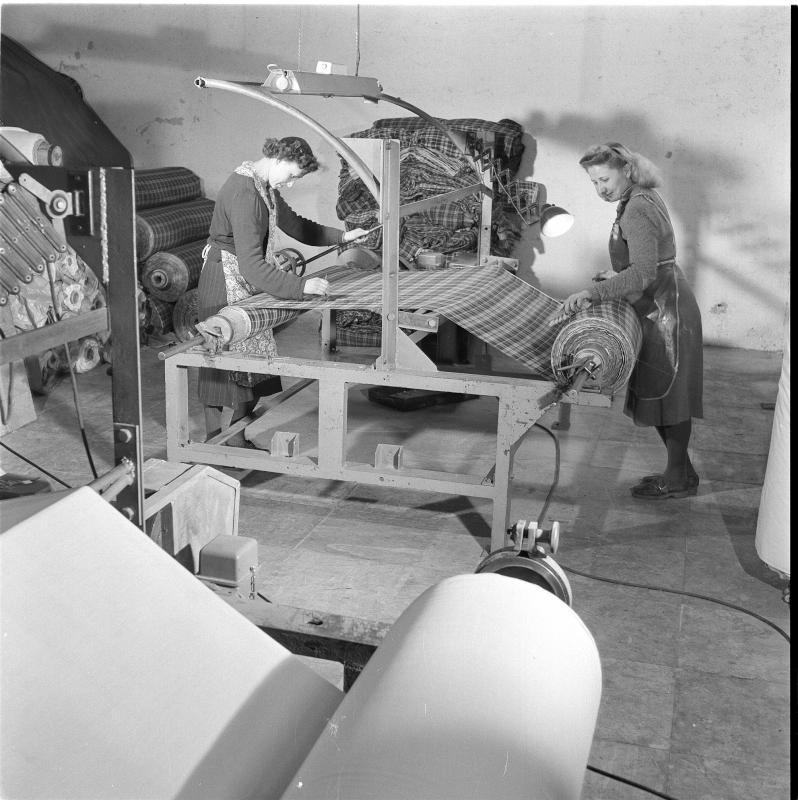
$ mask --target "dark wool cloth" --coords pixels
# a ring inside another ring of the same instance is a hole
[[[643,333],[641,352],[628,384],[625,412],[639,426],[667,426],[703,416],[703,337],[700,311],[694,295],[675,259],[676,251],[673,230],[664,201],[655,190],[633,185],[621,201],[609,245],[611,264],[617,276],[594,285],[591,296],[594,302],[620,297],[628,298],[639,316]]]
[[[257,190],[251,177],[233,173],[222,186],[216,199],[208,240],[210,247],[198,283],[198,319],[203,320],[228,305],[220,250],[225,250],[237,256],[240,274],[257,289],[283,299],[302,299],[306,279],[278,269],[264,259],[269,233],[269,209]],[[252,387],[241,386],[231,379],[231,373],[223,370],[199,368],[198,395],[203,405],[235,407],[281,390],[279,377],[271,376]],[[330,246],[341,242],[341,230],[316,223],[295,213],[275,189],[274,194],[277,205],[277,217],[279,228],[292,238],[312,246]]]

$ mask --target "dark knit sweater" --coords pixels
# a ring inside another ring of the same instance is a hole
[[[269,209],[259,194],[251,177],[233,173],[224,184],[218,194],[209,231],[209,242],[237,256],[239,269],[243,277],[257,289],[283,299],[302,299],[305,282],[309,280],[278,269],[264,259],[264,242],[269,233]],[[277,218],[280,229],[294,239],[312,246],[334,245],[340,243],[343,232],[339,229],[322,225],[296,214],[275,189],[274,193],[277,203]],[[215,280],[203,282],[213,296],[200,297],[200,305],[206,307],[226,303],[223,274],[218,269],[219,275],[214,275]]]
[[[592,302],[639,295],[654,282],[657,276],[657,263],[675,258],[675,244],[673,230],[663,201],[655,190],[634,185],[619,203],[619,235],[611,237],[610,246],[611,265],[616,274],[613,278],[594,284],[591,290]]]

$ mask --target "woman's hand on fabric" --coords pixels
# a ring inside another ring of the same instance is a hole
[[[599,272],[592,277],[593,282],[599,282],[607,280],[613,278],[616,274],[613,270],[609,269]]]
[[[351,230],[343,232],[342,238],[342,242],[350,242],[354,240],[362,237],[368,234],[370,232],[366,229],[360,228],[356,228]]]
[[[309,278],[305,283],[303,290],[304,294],[316,295],[320,295],[322,296],[328,294],[329,290],[329,281],[323,278],[317,277]]]
[[[563,310],[571,314],[573,314],[580,310],[586,309],[592,304],[590,291],[586,290],[582,290],[582,291],[572,294],[563,302]]]

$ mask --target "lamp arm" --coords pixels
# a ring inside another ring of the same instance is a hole
[[[199,76],[193,81],[198,88],[218,88],[242,95],[269,105],[284,112],[307,125],[332,146],[339,155],[348,162],[352,169],[356,172],[372,195],[379,206],[380,202],[380,191],[377,179],[356,153],[341,140],[321,125],[315,120],[301,111],[254,88],[250,88],[248,84],[209,78]]]

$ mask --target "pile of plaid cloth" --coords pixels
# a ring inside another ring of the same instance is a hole
[[[404,204],[472,185],[480,180],[472,165],[448,135],[426,120],[412,117],[378,120],[370,129],[350,134],[350,138],[372,138],[395,139],[400,142],[400,202]],[[429,249],[445,253],[476,251],[481,212],[481,195],[476,193],[461,200],[444,204],[404,218],[401,223],[399,257],[404,266],[412,268],[419,250]],[[496,123],[478,119],[455,119],[439,121],[462,140],[470,151],[480,152],[488,135],[492,135],[496,173],[503,172],[512,177],[518,168],[524,147],[522,142],[523,128],[509,119]],[[359,178],[342,159],[336,212],[349,229],[357,227],[370,228],[378,223],[376,201]],[[501,202],[494,202],[492,212],[491,252],[503,256],[509,255],[520,236],[520,223],[507,215]],[[377,251],[382,247],[382,236],[380,229],[355,244]]]

